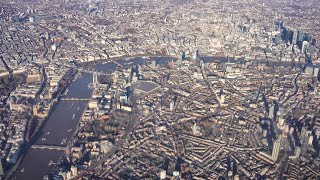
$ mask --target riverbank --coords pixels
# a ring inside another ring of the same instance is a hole
[[[33,144],[40,138],[41,134],[40,132],[45,125],[49,119],[53,110],[54,110],[57,104],[59,97],[66,89],[72,81],[77,73],[77,71],[75,71],[71,70],[71,76],[68,77],[67,82],[62,86],[61,87],[54,96],[53,98],[54,102],[53,103],[48,112],[46,117],[38,122],[37,121],[37,126],[33,131],[33,128],[31,127],[33,123],[38,120],[38,118],[34,116],[30,119],[31,123],[27,125],[31,128],[26,129],[29,131],[25,134],[30,136],[27,142],[27,138],[25,138],[25,142],[21,149],[20,155],[17,161],[8,171],[5,175],[4,178],[9,180],[12,176],[17,170],[24,159],[26,154],[27,154]],[[55,98],[56,98],[58,99],[54,100]]]
[[[86,107],[88,103],[84,101],[58,101],[57,107],[53,108],[57,111],[53,113],[55,115],[49,117],[46,123],[44,124],[46,132],[51,132],[50,137],[44,133],[42,137],[48,138],[43,142],[39,140],[39,143],[56,144],[60,145],[61,139],[66,137],[73,136],[77,133],[75,132],[66,133],[66,130],[71,129],[77,130],[78,124],[81,122],[76,120],[82,113],[81,118]],[[88,83],[92,82],[92,74],[86,74],[78,80],[68,85],[69,92],[66,96],[66,98],[90,98],[92,94],[88,89]],[[172,61],[173,57],[169,57],[165,58],[156,56],[152,57],[147,55],[145,56],[151,58],[145,59],[138,56],[136,57],[126,57],[131,60],[123,60],[123,58],[116,58],[118,62],[122,65],[127,66],[132,66],[143,63],[147,60],[147,61],[151,61],[155,60],[160,63],[168,61]],[[108,72],[116,70],[119,67],[115,66],[111,66],[112,64],[110,58],[99,62],[97,61],[89,65],[95,69],[99,67],[101,71],[105,71]],[[59,161],[63,157],[63,153],[61,156],[61,151],[58,152],[54,151],[47,151],[41,155],[34,154],[43,151],[31,149],[28,153],[31,152],[31,155],[28,156],[28,161],[32,157],[47,158],[47,156],[51,156],[58,159]],[[28,167],[33,164],[37,164],[32,168],[39,168],[37,171],[42,173],[44,170],[47,175],[52,168],[50,167],[41,168],[42,164],[38,163],[39,160],[33,162],[21,162],[24,163],[22,167]],[[30,168],[29,169],[25,168],[25,174],[19,173],[18,178],[23,178],[34,179],[35,176],[27,174]],[[226,58],[209,57],[208,59],[217,61],[226,62]],[[77,114],[77,118],[72,118],[73,114]],[[235,60],[236,63],[240,61]],[[76,110],[80,108],[80,111]],[[45,162],[40,162],[45,164],[46,166]],[[57,167],[53,168],[56,169]]]
[[[88,102],[85,107],[83,112],[82,113],[80,117],[80,119],[77,124],[75,128],[75,130],[72,136],[71,137],[71,138],[67,143],[66,147],[68,148],[74,144],[75,138],[80,128],[80,124],[85,113],[88,107],[89,103],[90,102]],[[59,164],[61,164],[65,157],[65,153],[63,153],[59,158],[57,162],[57,163],[53,169],[50,174],[50,176],[59,170]]]
[[[36,139],[39,138],[39,133],[45,125],[55,107],[59,100],[62,93],[64,93],[67,87],[68,87],[75,77],[75,76],[77,73],[77,71],[70,70],[72,71],[70,75],[66,81],[53,96],[52,101],[53,99],[53,104],[50,108],[47,114],[47,116],[39,121],[36,128],[35,129],[32,133],[30,131],[30,134],[32,134],[30,138],[31,140],[32,145]],[[35,116],[34,121],[37,120],[38,120]]]
[[[177,58],[177,57],[165,54],[138,54],[140,55],[128,56],[129,55],[116,57],[106,59],[102,59],[94,61],[86,62],[82,62],[79,64],[83,67],[87,67],[92,66],[106,62],[110,62],[118,60],[123,60],[128,58],[133,59],[133,58],[148,57],[162,57]]]
[[[61,94],[62,93],[63,93],[70,84],[76,74],[77,73],[73,73],[68,80],[69,81],[63,85],[58,91],[58,92],[55,96],[57,100],[54,105],[54,106],[51,107],[49,111],[48,116],[39,122],[37,122],[37,126],[36,129],[31,128],[33,122],[29,122],[31,123],[28,134],[31,136],[29,141],[25,143],[25,144],[22,149],[21,152],[19,159],[15,165],[11,168],[10,169],[6,175],[6,179],[10,179],[15,172],[19,169],[21,164],[24,160],[25,159],[25,155],[30,151],[32,145],[35,144],[38,139],[42,137],[43,133],[41,133],[42,129],[44,128],[51,117],[51,114],[56,107],[56,106],[59,102],[59,98]],[[98,64],[107,61],[105,60],[100,62],[95,62],[95,64]],[[125,57],[120,57],[115,59],[120,60],[124,58]],[[37,119],[32,117],[32,121],[37,121]],[[76,126],[77,128],[79,125],[79,121]],[[74,132],[73,136],[75,136],[76,132]],[[131,58],[136,58],[134,57],[130,57],[131,60]],[[84,112],[83,112],[81,116],[82,117]],[[61,159],[61,155],[59,159]],[[111,68],[114,70],[116,69]],[[150,57],[150,55],[147,56]],[[129,58],[129,57],[127,57],[125,58]],[[110,59],[107,60],[110,61]],[[93,66],[93,64],[90,65]],[[87,102],[86,105],[87,107]],[[32,130],[33,132],[30,131]]]
[[[54,108],[52,108],[52,112],[47,118],[46,122],[43,126],[38,134],[38,136],[34,138],[33,144],[41,145],[45,146],[47,145],[60,146],[61,141],[64,139],[69,139],[72,135],[76,126],[77,126],[79,118],[88,102],[82,101],[69,101],[59,100]],[[61,156],[63,152],[60,150],[38,149],[29,148],[27,153],[23,154],[25,156],[16,171],[9,179],[41,179],[52,171],[53,167],[58,160]],[[79,78],[74,78],[72,82],[68,84],[67,88],[69,92],[64,95],[65,98],[87,98],[91,97],[92,90],[88,89],[88,83],[90,83],[92,79],[92,74],[83,73]],[[66,89],[60,92],[62,95]],[[74,114],[76,114],[76,118],[72,118]]]

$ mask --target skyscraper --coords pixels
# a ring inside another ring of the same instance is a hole
[[[92,80],[93,87],[96,87],[98,84],[98,74],[95,72],[93,75],[93,82]]]
[[[306,41],[303,41],[302,44],[301,53],[306,53],[307,48],[308,50],[309,45],[310,44]]]
[[[271,157],[273,161],[277,161],[279,154],[280,150],[280,146],[281,144],[279,139],[278,139],[274,142],[273,147],[272,153]]]
[[[56,44],[53,44],[51,47],[52,52],[53,51],[56,51],[57,47]]]
[[[319,73],[319,68],[315,67],[317,68],[314,68],[313,76],[316,77],[318,77]]]
[[[0,159],[0,177],[4,175],[4,168],[3,161],[4,160]]]
[[[71,173],[73,177],[78,175],[78,170],[76,166],[71,166]]]
[[[179,59],[178,57],[177,64],[179,66],[181,66],[183,58],[183,57],[182,55]]]
[[[301,149],[301,147],[300,146],[296,146],[294,152],[295,157],[298,158],[300,157]]]
[[[305,37],[305,33],[301,30],[299,30],[298,34],[297,41],[302,42],[303,41]]]
[[[34,18],[33,17],[29,17],[29,22],[32,23],[34,22]]]
[[[274,109],[275,111],[274,106],[272,103],[271,106],[269,110],[269,118],[273,120],[274,118]]]
[[[278,122],[281,127],[284,125],[285,120],[282,115],[281,117],[280,115],[279,120]]]
[[[298,31],[297,30],[293,30],[292,43],[292,44],[296,44],[297,43]]]
[[[166,170],[161,170],[160,173],[160,178],[161,180],[166,178]]]
[[[193,55],[192,59],[194,64],[198,64],[197,63],[199,59],[199,50],[196,50]]]

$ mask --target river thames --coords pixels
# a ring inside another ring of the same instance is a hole
[[[55,107],[48,118],[48,119],[36,141],[35,144],[40,145],[61,145],[61,143],[65,138],[67,142],[71,138],[88,102],[89,101],[62,101],[60,100]],[[50,173],[59,159],[63,154],[64,152],[60,150],[32,149],[32,148],[27,151],[24,157],[16,172],[12,175],[11,179],[26,179],[39,180]],[[67,93],[63,98],[91,98],[92,90],[87,87],[92,81],[92,74],[82,74],[79,78],[73,81],[68,87]],[[105,63],[101,62],[92,66],[95,71],[110,73],[116,70],[118,66],[110,61]],[[124,68],[144,63],[147,60],[138,57],[127,60],[117,60]],[[161,57],[152,57],[148,60],[156,60],[160,64],[173,60],[175,58]]]
[[[84,110],[88,102],[89,101],[59,101],[53,110],[43,128],[41,133],[35,143],[39,145],[61,145],[61,143],[64,139],[68,141],[72,136]],[[43,179],[43,177],[51,172],[55,164],[63,154],[64,152],[60,150],[54,150],[34,149],[30,148],[27,152],[17,170],[11,178],[14,179],[33,179],[31,180]],[[92,80],[92,74],[82,74],[79,78],[73,81],[68,87],[68,92],[64,98],[84,98],[86,99],[91,98],[92,90],[87,87]],[[169,61],[176,60],[176,58],[166,57],[151,57],[148,59],[137,57],[126,60],[117,60],[117,62],[124,66],[121,68],[127,68],[136,65],[145,63],[146,60],[151,61],[155,60],[159,65]],[[90,67],[90,68],[100,72],[111,73],[117,69],[119,66],[112,62],[100,62]],[[203,58],[204,62],[210,62],[214,61],[221,62],[227,62],[227,58],[220,58],[206,57],[208,58]],[[280,66],[292,66],[292,62],[281,62],[277,63],[273,63],[273,65]],[[244,62],[244,60],[238,60],[230,59],[229,62]],[[256,61],[259,63],[266,63],[266,61]]]

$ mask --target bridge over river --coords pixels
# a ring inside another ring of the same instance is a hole
[[[59,100],[64,101],[89,101],[92,99],[86,98],[62,98]]]
[[[40,149],[55,150],[59,150],[63,151],[68,147],[64,146],[52,145],[32,145],[31,148],[34,149]]]

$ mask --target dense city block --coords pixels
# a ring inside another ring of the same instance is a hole
[[[41,0],[1,0],[0,5],[0,177],[6,179],[206,179],[320,179],[320,1],[316,0],[242,0],[116,0]]]

